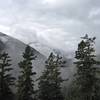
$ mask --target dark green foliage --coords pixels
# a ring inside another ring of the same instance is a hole
[[[15,78],[11,76],[13,75],[10,74],[10,70],[11,71],[14,69],[9,66],[11,65],[10,62],[11,60],[9,56],[8,57],[8,53],[3,52],[5,53],[0,54],[0,100],[13,100],[13,96],[14,96],[10,88],[10,86],[14,85],[14,82]]]
[[[47,61],[45,62],[46,64],[44,72],[43,71],[41,78],[40,76],[39,87],[39,99],[42,100],[62,100],[64,99],[62,94],[61,91],[61,84],[63,81],[60,75],[61,73],[59,70],[63,63],[62,58],[58,55],[56,56],[52,54],[54,53],[51,53]]]
[[[94,42],[95,44],[94,40],[95,42],[95,37],[93,38],[89,38],[87,34],[85,37],[82,37],[82,41],[78,44],[78,50],[76,52],[75,58],[78,60],[75,62],[77,69],[76,78],[75,82],[76,86],[74,93],[76,93],[76,94],[79,99],[80,100],[99,100],[97,91],[98,91],[99,86],[98,85],[98,78],[96,76],[96,66],[98,62],[95,59],[96,56],[95,55]],[[75,100],[75,98],[73,99]]]
[[[17,92],[18,100],[33,100],[32,95],[33,95],[35,91],[34,90],[34,81],[32,80],[32,76],[36,74],[35,72],[32,72],[32,68],[33,68],[32,64],[32,60],[35,60],[36,56],[34,55],[33,51],[30,46],[28,46],[25,48],[25,52],[23,54],[23,59],[24,57],[23,62],[22,60],[19,64],[19,66],[21,70],[20,74],[21,73],[20,77],[19,75],[18,86],[18,91]]]

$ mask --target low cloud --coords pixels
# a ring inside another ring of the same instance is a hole
[[[100,1],[98,0],[52,0],[4,0],[0,0],[1,1],[0,6],[0,31],[4,32],[4,33],[14,37],[26,43],[34,42],[40,46],[40,50],[42,48],[40,45],[43,45],[45,49],[47,47],[45,46],[52,48],[59,49],[63,50],[67,52],[75,50],[77,48],[77,44],[80,37],[87,33],[91,36],[96,36],[97,38],[96,43],[97,52],[99,52],[99,48],[100,30],[99,25],[100,27]]]

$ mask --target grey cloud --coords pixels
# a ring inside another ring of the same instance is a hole
[[[0,29],[7,33],[7,34],[19,39],[26,43],[30,42],[34,42],[38,41],[39,44],[52,48],[53,47],[54,48],[61,49],[67,52],[68,51],[66,50],[71,51],[75,50],[79,39],[81,36],[87,33],[89,33],[90,36],[97,36],[97,45],[96,45],[99,52],[99,43],[100,36],[99,34],[100,30],[99,25],[100,27],[100,1],[98,0],[52,0],[4,0],[0,0],[1,1],[0,8]],[[4,28],[5,26],[5,30]]]

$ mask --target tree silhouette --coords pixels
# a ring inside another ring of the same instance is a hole
[[[98,87],[97,82],[98,84],[98,78],[96,76],[96,66],[98,62],[98,61],[95,60],[96,54],[95,56],[95,51],[94,47],[95,39],[96,39],[95,37],[91,38],[88,37],[88,35],[84,36],[86,37],[82,37],[82,41],[78,44],[78,49],[75,54],[75,58],[78,60],[75,62],[77,69],[76,78],[75,82],[77,87],[76,89],[78,92],[77,96],[81,99],[79,100],[99,100],[97,90],[98,92]]]
[[[33,66],[32,65],[32,60],[35,60],[36,56],[35,56],[31,47],[29,46],[28,45],[25,49],[25,52],[23,54],[23,59],[24,57],[23,62],[22,60],[19,64],[19,66],[21,70],[20,74],[21,72],[21,75],[19,77],[18,84],[18,88],[17,92],[18,100],[33,100],[32,94],[33,96],[35,92],[34,89],[34,82],[32,78],[32,76],[36,74],[36,73],[32,71]]]
[[[11,66],[10,62],[11,60],[9,55],[8,57],[8,53],[4,52],[0,54],[0,100],[13,100],[14,98],[13,99],[14,95],[11,90],[10,87],[15,84],[14,83],[15,78],[13,77],[12,76],[10,72],[11,71],[14,69],[9,66]]]
[[[63,78],[62,80],[60,73],[61,74],[60,70],[59,70],[63,63],[62,58],[63,57],[59,57],[59,55],[56,56],[52,53],[51,53],[48,59],[45,63],[46,64],[44,72],[43,71],[41,78],[40,76],[39,87],[39,99],[42,100],[62,100],[64,99],[61,91],[61,83],[63,82]]]

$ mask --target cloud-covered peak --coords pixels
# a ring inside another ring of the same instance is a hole
[[[46,46],[50,48],[60,49],[65,51],[66,52],[72,51],[76,49],[77,48],[77,44],[80,37],[87,33],[91,36],[95,36],[97,37],[96,44],[97,51],[99,51],[99,42],[100,36],[99,34],[100,30],[99,25],[100,27],[100,1],[98,0],[4,0],[0,0],[0,31],[1,31],[22,41],[26,43],[34,42],[34,43],[38,42],[38,46],[40,46],[40,50],[43,45],[44,49]],[[39,45],[41,44],[42,46]]]

